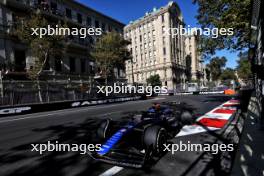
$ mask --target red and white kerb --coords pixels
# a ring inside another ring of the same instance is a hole
[[[203,132],[210,131],[218,130],[222,128],[227,124],[230,119],[231,116],[235,113],[237,109],[236,106],[239,105],[239,101],[237,100],[230,100],[210,111],[197,119],[197,124],[193,125],[184,126],[180,132],[176,137],[189,135],[191,134],[195,134]]]

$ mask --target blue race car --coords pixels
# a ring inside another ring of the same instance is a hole
[[[110,119],[104,119],[100,124],[97,131],[97,136],[101,139],[102,143],[100,151],[96,151],[89,153],[94,159],[115,165],[138,168],[149,168],[154,164],[165,154],[163,150],[164,144],[167,144],[169,139],[173,138],[177,134],[178,134],[183,126],[188,123],[192,123],[193,117],[191,113],[172,103],[163,104],[155,103],[148,110],[140,113],[136,113],[125,121],[113,121]]]

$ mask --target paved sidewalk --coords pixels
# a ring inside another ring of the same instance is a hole
[[[253,96],[251,99],[247,115],[245,120],[244,127],[237,152],[233,168],[231,175],[238,176],[264,176],[264,130],[260,130],[259,119],[260,115],[259,114],[258,108],[256,105],[256,100]]]

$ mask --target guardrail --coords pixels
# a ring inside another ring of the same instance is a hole
[[[195,95],[210,94],[224,94],[224,91],[199,91],[195,92],[187,92],[175,93],[175,95]]]

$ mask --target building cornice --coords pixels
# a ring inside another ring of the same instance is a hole
[[[167,6],[162,7],[155,11],[149,12],[151,13],[144,15],[146,16],[141,17],[137,20],[136,20],[133,22],[124,27],[124,31],[126,30],[133,29],[137,28],[139,25],[143,25],[144,24],[148,21],[150,21],[157,18],[159,16],[167,12],[169,12],[172,7],[175,6],[178,10],[180,14],[178,15],[182,15],[181,14],[180,10],[178,6],[175,2],[169,2]],[[181,18],[177,19],[183,23],[183,22],[184,21],[179,19]]]

